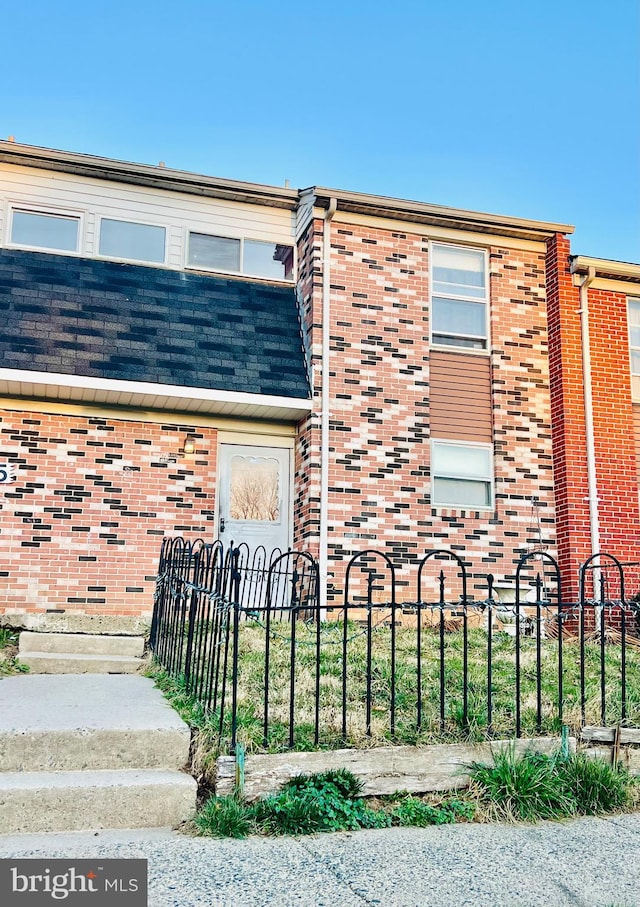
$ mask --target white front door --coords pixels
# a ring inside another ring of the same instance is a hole
[[[259,546],[264,546],[268,554],[276,548],[284,552],[289,546],[290,539],[289,522],[290,496],[290,451],[286,449],[246,445],[222,444],[220,448],[219,485],[219,537],[226,546],[232,541],[236,546],[245,542],[252,552]]]

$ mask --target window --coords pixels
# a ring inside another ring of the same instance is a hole
[[[493,477],[492,450],[489,445],[476,445],[445,441],[433,440],[431,465],[432,483],[431,506],[463,507],[473,509],[488,509],[493,507]]]
[[[12,244],[42,249],[70,252],[78,252],[79,225],[80,221],[79,216],[71,216],[24,210],[14,209],[12,215],[10,240]]]
[[[636,401],[640,401],[640,298],[628,298],[628,307],[629,341],[630,355],[631,377],[632,400]]]
[[[241,240],[195,233],[190,233],[189,240],[189,250],[188,263],[192,266],[204,269],[214,269],[228,271],[240,271]]]
[[[155,263],[164,263],[165,257],[165,228],[159,226],[102,218],[100,228],[99,254],[108,257]]]
[[[248,275],[279,280],[291,280],[293,275],[293,247],[285,245],[255,240],[231,238],[199,233],[190,232],[187,259],[188,266],[200,269],[240,273]]]
[[[486,255],[484,251],[434,243],[431,247],[431,332],[433,344],[460,347],[479,350],[487,350],[487,314]]]

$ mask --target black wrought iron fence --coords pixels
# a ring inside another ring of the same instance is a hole
[[[216,723],[222,746],[262,749],[329,747],[390,741],[413,742],[555,733],[564,725],[640,724],[640,644],[637,602],[626,599],[625,567],[612,555],[594,555],[581,567],[579,601],[564,600],[557,562],[544,551],[521,556],[511,582],[473,575],[460,555],[444,549],[428,551],[412,568],[402,567],[403,586],[398,584],[399,569],[385,553],[370,549],[353,556],[346,566],[343,595],[327,615],[320,607],[318,565],[308,553],[271,551],[165,538],[160,558],[151,641],[155,657],[172,676],[179,678]],[[409,600],[398,601],[398,587],[413,592]]]

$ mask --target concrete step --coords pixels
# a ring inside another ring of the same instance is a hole
[[[93,655],[113,655],[135,657],[143,656],[145,640],[143,636],[104,635],[94,634],[66,633],[43,633],[24,631],[20,634],[19,643],[19,651],[20,655],[27,653],[50,653],[63,654],[67,653]]]
[[[140,730],[84,729],[59,731],[0,731],[0,772],[13,771],[21,772],[34,771],[89,771],[107,769],[183,769],[188,763],[190,732],[185,734],[179,729],[146,729]]]
[[[181,769],[188,763],[191,731],[148,678],[128,675],[36,675],[7,676],[0,683],[0,772],[25,772],[124,769]]]
[[[139,658],[123,655],[102,655],[44,652],[23,652],[18,655],[17,659],[18,663],[26,665],[33,674],[133,674],[144,668],[146,662]]]
[[[122,771],[0,773],[0,834],[35,833],[109,828],[174,827],[194,815],[196,804],[196,781],[190,776],[181,772],[128,770]]]

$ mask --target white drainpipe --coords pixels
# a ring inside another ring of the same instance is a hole
[[[594,433],[593,398],[589,324],[588,289],[596,275],[595,268],[589,267],[586,274],[580,276],[579,288],[580,296],[581,342],[586,444],[588,484],[588,497],[590,525],[591,554],[600,552],[600,529]],[[597,599],[599,592],[600,578],[599,561],[596,561],[596,566],[593,571],[594,595]]]
[[[320,500],[319,576],[320,586],[319,602],[322,616],[326,615],[328,572],[328,520],[329,486],[330,400],[330,343],[331,321],[330,291],[331,263],[330,225],[337,208],[337,199],[332,197],[324,216],[323,233],[323,278],[322,301],[322,366],[321,399],[321,453]]]

